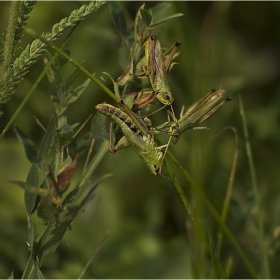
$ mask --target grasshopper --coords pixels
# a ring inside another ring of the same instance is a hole
[[[145,55],[143,59],[137,65],[136,74],[141,78],[144,72],[144,76],[149,78],[152,89],[143,90],[147,92],[141,96],[145,97],[143,102],[141,104],[141,97],[136,99],[134,103],[135,104],[134,108],[139,110],[146,106],[149,103],[156,97],[158,100],[166,106],[171,105],[174,99],[167,81],[167,77],[166,72],[170,71],[175,63],[172,63],[172,60],[178,55],[177,50],[181,43],[177,42],[168,50],[163,54],[160,43],[157,39],[155,35],[150,35],[147,39],[144,45],[145,49]],[[147,96],[152,96],[149,100]],[[167,56],[168,51],[171,53]],[[142,72],[138,69],[142,69]],[[139,75],[137,72],[141,72]],[[171,106],[172,111],[173,113],[173,109]],[[148,102],[145,100],[148,99]]]
[[[139,156],[146,164],[149,171],[154,175],[161,173],[161,169],[165,154],[161,150],[168,147],[168,144],[160,147],[155,147],[153,137],[149,134],[144,134],[127,114],[121,110],[111,105],[107,104],[99,104],[94,108],[100,113],[109,117],[116,122],[121,129],[124,135],[113,149],[110,146],[110,152],[113,153],[120,149],[131,145]]]
[[[152,30],[154,26],[157,26],[173,18],[180,17],[184,14],[178,13],[173,15],[166,18],[162,19],[158,22],[154,23],[153,20],[152,10],[144,10],[145,4],[143,4],[137,12],[134,23],[134,42],[130,51],[130,61],[129,63],[121,75],[117,80],[117,84],[120,86],[124,86],[133,81],[136,66],[141,58],[142,52],[142,48],[143,44],[148,36],[150,36]],[[124,42],[125,43],[127,39],[123,38]]]
[[[171,135],[167,144],[159,147],[155,147],[153,136],[145,124],[139,117],[138,115],[132,112],[137,120],[140,121],[140,129],[139,124],[135,124],[134,120],[127,114],[121,110],[109,104],[99,104],[95,107],[99,113],[109,116],[112,120],[116,122],[121,129],[124,135],[119,141],[116,146],[112,149],[112,145],[110,145],[110,152],[114,153],[118,150],[131,145],[139,156],[146,164],[149,171],[154,175],[161,174],[161,168],[168,148],[170,144],[170,140],[172,136],[179,136],[184,131],[188,129],[208,129],[205,127],[197,127],[196,125],[201,123],[209,118],[231,99],[230,96],[216,106],[214,106],[223,96],[225,92],[224,90],[211,90],[207,95],[196,102],[188,108],[185,114],[182,113],[180,118],[177,123],[171,122],[167,122],[157,127],[152,131],[156,134],[166,132]],[[160,151],[165,147],[165,152]],[[177,135],[173,133],[174,131],[178,134]],[[126,106],[125,103],[121,106]]]
[[[203,122],[209,118],[223,106],[229,101],[231,100],[231,97],[227,97],[227,98],[216,106],[215,105],[223,96],[225,92],[223,89],[216,91],[212,89],[202,98],[198,101],[191,105],[186,111],[186,113],[181,112],[180,117],[177,123],[171,122],[166,122],[162,125],[158,126],[154,132],[155,134],[163,132],[167,132],[171,135],[179,137],[182,132],[188,129],[208,129],[207,127],[203,127],[195,126]]]
[[[125,97],[125,101],[120,100],[119,104],[122,108],[132,119],[134,123],[138,123],[138,127],[143,126],[141,124],[139,125],[139,118],[135,117],[134,110],[137,111],[141,109],[151,102],[157,97],[159,101],[165,105],[161,109],[170,104],[172,112],[174,121],[176,122],[176,118],[173,109],[171,105],[174,99],[171,93],[167,80],[166,72],[171,70],[174,64],[172,61],[175,56],[178,55],[177,50],[181,43],[177,42],[169,49],[163,54],[161,49],[160,42],[157,40],[155,35],[153,35],[148,37],[145,44],[145,57],[139,62],[143,70],[145,75],[149,77],[152,87],[152,89],[145,90],[145,89],[135,94],[136,98],[132,96],[133,100],[132,111],[129,106],[126,106],[126,99],[131,98],[131,94],[127,94]],[[145,127],[142,131],[147,133]],[[167,55],[170,51],[170,53],[167,57]],[[138,65],[138,70],[140,67]],[[165,55],[166,59],[164,60]],[[158,111],[152,112],[154,113]]]
[[[160,42],[157,40],[155,35],[151,35],[153,36],[149,36],[144,45],[145,49],[145,56],[138,62],[135,75],[139,77],[148,77],[150,81],[152,88],[150,89],[144,89],[137,92],[126,94],[126,96],[134,95],[134,100],[132,110],[136,111],[140,110],[152,102],[156,98],[165,105],[171,105],[174,99],[170,90],[167,80],[166,72],[171,71],[171,70],[176,62],[172,62],[174,58],[179,55],[178,48],[181,44],[179,41],[174,44],[164,53],[162,53]]]

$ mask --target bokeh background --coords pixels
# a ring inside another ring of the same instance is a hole
[[[252,184],[246,151],[238,95],[242,96],[247,120],[261,201],[261,214],[264,220],[265,237],[269,250],[269,259],[272,277],[280,278],[279,257],[279,208],[280,102],[280,2],[163,2],[170,5],[165,16],[180,12],[186,15],[154,28],[154,32],[163,46],[168,47],[177,40],[182,42],[180,56],[175,60],[179,62],[168,75],[169,85],[175,97],[174,108],[179,115],[182,105],[188,106],[214,88],[226,89],[226,96],[231,96],[232,100],[204,124],[212,129],[208,131],[185,131],[176,145],[172,145],[171,151],[205,193],[217,210],[221,211],[236,147],[235,134],[227,126],[237,129],[239,154],[227,224],[258,272],[260,265],[260,248]],[[42,270],[46,278],[77,278],[88,260],[109,229],[109,235],[85,274],[86,278],[210,278],[211,260],[201,245],[186,210],[172,182],[159,176],[153,177],[131,147],[110,156],[108,151],[96,173],[97,177],[107,173],[113,175],[98,187],[95,200],[75,222],[58,249],[45,263]],[[7,181],[12,180],[25,181],[30,165],[25,156],[23,148],[11,128],[0,144],[0,278],[6,278],[13,269],[16,277],[20,277],[28,259],[26,215],[22,191]],[[98,77],[103,70],[116,79],[123,72],[117,56],[121,41],[115,28],[108,3],[80,23],[67,45],[73,59],[81,62],[91,56],[84,66]],[[45,126],[54,112],[49,96],[47,79],[44,78],[15,121],[20,128],[39,146],[43,133],[33,119],[34,114]],[[39,1],[30,15],[28,27],[38,33],[49,32],[54,24],[70,14],[72,10],[81,6],[84,2],[43,2]],[[95,105],[101,102],[113,102],[92,82],[80,99],[69,108],[69,123],[82,122],[95,112]],[[43,69],[43,64],[41,59],[34,66],[19,86],[11,101],[3,108],[4,114],[0,121],[1,132]],[[178,180],[185,185],[184,189],[208,236],[215,245],[218,226],[184,178],[178,174]],[[247,278],[251,276],[230,242],[225,237],[221,254],[221,265],[231,264],[231,278]],[[135,14],[143,2],[119,2],[127,15],[128,25],[132,27]],[[8,19],[10,2],[0,2],[1,33],[5,31]],[[152,117],[156,124],[164,123],[166,116],[163,111]],[[38,219],[36,231],[38,235],[43,230],[43,222]],[[67,65],[63,74],[67,77],[75,68]],[[146,2],[146,8],[161,4],[162,2]],[[26,35],[22,40],[23,48],[31,41]],[[75,176],[80,176],[81,168],[77,167]],[[113,90],[109,79],[105,84]],[[81,73],[80,82],[85,78]],[[197,268],[195,273],[191,265]]]

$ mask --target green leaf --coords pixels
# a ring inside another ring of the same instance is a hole
[[[123,37],[122,36],[122,41],[121,46],[119,50],[119,62],[122,69],[126,69],[128,64],[130,64],[132,59],[131,54],[130,47],[128,41]],[[132,74],[133,72],[133,67],[132,69]]]
[[[22,143],[24,147],[27,158],[31,163],[38,163],[40,162],[37,149],[35,147],[33,143],[21,130],[17,125],[14,125],[13,129],[19,139]]]
[[[100,183],[109,177],[113,175],[110,174],[106,174],[97,180],[94,178],[94,182],[92,178],[83,184],[81,186],[80,184],[78,191],[73,200],[72,204],[76,206],[78,205],[79,207],[79,209],[84,209],[84,208],[93,198],[93,196],[92,196],[95,190]]]
[[[149,27],[152,22],[153,19],[151,11],[149,9],[148,11],[144,9],[141,9],[140,11],[142,18],[143,19],[146,26]]]
[[[39,158],[41,162],[43,161],[49,152],[51,146],[54,138],[55,132],[56,134],[55,125],[55,119],[56,118],[52,117],[50,123],[44,136],[42,140],[39,152]]]
[[[57,129],[61,137],[65,136],[66,134],[74,132],[73,131],[73,130],[72,126],[71,126],[67,124],[64,125]]]
[[[165,18],[151,25],[150,27],[154,27],[163,23],[171,19],[183,16],[185,15],[181,13],[177,13],[173,15]]]
[[[33,164],[30,169],[29,173],[27,177],[26,182],[29,185],[34,186],[39,188],[43,181],[43,177],[40,169],[38,165],[37,164]],[[36,209],[36,204],[37,194],[29,192],[30,191],[25,191],[25,198],[24,196],[25,202],[25,206],[28,214],[31,215]],[[22,187],[21,185],[18,186]]]
[[[90,115],[85,121],[73,135],[72,138],[72,140],[76,138],[84,127],[91,117],[93,115]]]
[[[53,202],[55,198],[50,190],[48,190],[34,186],[28,183],[17,181],[11,181],[10,183],[16,184],[17,185],[22,188],[28,193],[37,195],[41,197],[40,203],[39,203],[37,211],[38,217],[43,219],[45,221],[50,222],[54,222],[55,220],[55,208]],[[31,231],[30,234],[31,234],[30,238],[32,239],[31,242],[33,242],[29,245],[33,247],[34,232],[34,228],[33,230],[33,234]],[[32,224],[30,229],[32,232],[32,226],[35,227]],[[57,198],[56,201],[58,201]]]
[[[102,72],[102,74],[107,75],[111,80],[113,84],[114,90],[115,95],[118,97],[119,100],[120,97],[118,83],[116,83],[112,77],[111,76],[111,75],[106,72]],[[126,78],[121,76],[117,79],[119,80],[121,77],[121,79],[125,79]],[[102,76],[101,78],[104,80],[104,79]],[[128,67],[129,69],[129,66]],[[125,73],[124,74],[125,76]]]
[[[69,105],[76,101],[81,95],[82,94],[89,84],[91,80],[92,79],[87,79],[83,84],[77,87],[73,90],[71,90],[71,91],[67,96],[67,105]]]
[[[123,37],[127,36],[127,26],[126,22],[125,15],[121,6],[115,1],[109,1],[109,5],[111,14],[113,18],[114,23],[117,30]]]
[[[135,42],[141,42],[142,34],[141,30],[143,23],[141,26],[142,21],[141,10],[144,9],[145,4],[143,4],[139,9],[137,12],[136,17],[135,15],[134,28],[134,36]]]
[[[38,250],[37,256],[41,266],[45,258],[46,257],[51,254],[56,250],[64,235],[67,230],[71,224],[73,219],[71,219],[67,221],[60,224],[56,224],[54,228],[52,230],[44,240],[42,244],[37,248]],[[50,226],[54,224],[50,223]]]
[[[109,145],[109,140],[107,139],[102,139],[97,151],[92,159],[86,168],[86,169],[83,173],[83,175],[81,181],[78,183],[77,188],[83,185],[88,183],[92,179],[93,175],[94,172],[99,165],[105,154],[108,153]],[[96,119],[100,117],[96,116]]]
[[[171,6],[171,4],[167,2],[163,2],[159,4],[152,7],[151,10],[151,11],[153,15],[153,20],[156,22],[160,19],[164,17],[170,10]]]
[[[50,222],[54,222],[55,220],[55,209],[54,205],[52,201],[52,197],[50,196],[45,196],[47,197],[42,197],[41,201],[38,207],[37,212],[38,217],[49,223]]]
[[[108,140],[110,137],[110,130],[109,132],[110,124],[110,119],[104,115],[100,114],[101,113],[96,113],[93,117],[91,123],[91,127],[90,129],[94,139],[100,139],[108,141]],[[114,139],[112,139],[113,141],[114,143]],[[114,135],[115,134],[111,135],[114,136]]]

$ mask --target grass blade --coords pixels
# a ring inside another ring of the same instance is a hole
[[[246,149],[249,165],[250,172],[255,200],[258,215],[259,233],[259,241],[261,245],[261,265],[262,263],[261,272],[262,273],[261,278],[266,278],[266,279],[270,278],[270,271],[268,257],[266,244],[264,234],[264,230],[262,217],[261,210],[261,204],[258,185],[257,184],[256,172],[250,143],[248,130],[246,118],[244,109],[241,95],[239,94],[240,113],[242,118],[244,133]]]

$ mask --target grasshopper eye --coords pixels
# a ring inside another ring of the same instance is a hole
[[[168,101],[172,100],[171,99],[170,95],[166,92],[164,95],[164,99]]]
[[[151,40],[154,41],[156,40],[156,36],[155,35],[151,35]]]

